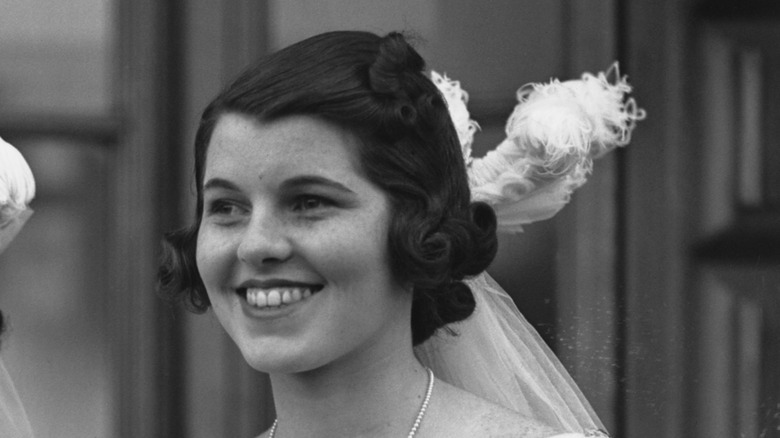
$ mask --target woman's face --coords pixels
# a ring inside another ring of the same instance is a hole
[[[399,341],[411,346],[410,329],[411,295],[393,281],[388,260],[387,239],[391,208],[385,195],[359,172],[356,137],[334,125],[310,117],[296,116],[264,124],[244,115],[226,114],[218,121],[209,144],[202,187],[204,209],[197,244],[197,264],[215,314],[253,368],[268,372],[299,372],[313,370],[338,361],[382,355],[385,348],[394,348]]]

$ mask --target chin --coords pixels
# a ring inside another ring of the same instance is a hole
[[[289,342],[285,345],[280,347],[252,345],[248,348],[241,348],[242,355],[247,364],[253,369],[260,372],[271,374],[289,374],[307,372],[322,367],[325,361],[313,357],[305,352],[290,347]]]

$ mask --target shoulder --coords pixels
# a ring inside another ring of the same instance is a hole
[[[424,421],[431,420],[423,426],[431,432],[431,436],[463,437],[522,438],[550,438],[562,432],[549,426],[529,418],[465,391],[441,381],[437,381],[438,398],[431,403],[431,416]],[[558,438],[575,438],[564,435]]]

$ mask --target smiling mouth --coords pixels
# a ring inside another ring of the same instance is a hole
[[[237,291],[250,306],[258,308],[279,308],[305,300],[322,289],[322,285],[317,286],[297,287],[284,287],[262,288],[255,287],[239,288]]]

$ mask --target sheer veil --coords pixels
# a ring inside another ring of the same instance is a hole
[[[0,433],[3,437],[14,438],[32,438],[33,434],[30,424],[24,409],[10,377],[3,364],[2,360],[0,360]]]
[[[525,319],[514,304],[510,297],[488,274],[484,273],[466,282],[474,292],[477,305],[472,317],[453,326],[458,336],[439,334],[416,349],[417,357],[443,380],[496,403],[561,430],[578,431],[604,429],[596,415],[569,375],[535,330]]]
[[[584,183],[592,168],[592,160],[616,147],[627,145],[636,122],[646,116],[627,95],[632,90],[615,63],[607,71],[594,75],[586,73],[578,80],[525,85],[518,92],[518,103],[509,119],[506,129],[507,138],[483,158],[471,158],[471,145],[478,126],[470,117],[466,107],[468,96],[458,82],[432,71],[432,79],[447,100],[467,164],[473,200],[490,203],[496,211],[501,232],[520,232],[524,224],[552,217],[568,202],[573,191]],[[465,281],[475,294],[476,310],[470,318],[452,326],[458,336],[438,334],[415,349],[418,358],[445,381],[563,431],[605,437],[601,422],[565,368],[519,311],[507,293],[486,272]]]

